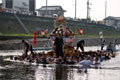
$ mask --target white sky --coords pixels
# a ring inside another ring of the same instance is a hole
[[[90,12],[90,16],[92,20],[100,20],[104,19],[105,15],[105,0],[89,0],[91,4],[90,7],[91,8]],[[74,18],[75,16],[75,0],[48,0],[48,6],[53,5],[60,5],[64,8],[63,9],[67,11],[66,13],[65,11],[65,17],[70,17]],[[120,17],[120,0],[107,0],[107,16],[109,16]],[[86,18],[87,14],[87,0],[77,0],[77,18]],[[46,0],[36,0],[36,7],[37,9],[41,7],[41,6],[45,6],[46,4]]]
[[[91,4],[90,7],[91,8],[90,12],[90,16],[92,20],[100,20],[104,19],[105,15],[105,0],[89,0]],[[48,6],[61,5],[63,9],[67,11],[66,13],[65,11],[65,17],[70,17],[74,18],[75,16],[75,0],[48,0]],[[107,16],[109,16],[120,17],[120,0],[107,0]],[[75,17],[80,18],[86,18],[87,14],[87,0],[77,0],[77,16]],[[45,6],[46,4],[46,0],[36,0],[36,9],[40,8],[41,6]],[[1,3],[1,0],[0,1]]]

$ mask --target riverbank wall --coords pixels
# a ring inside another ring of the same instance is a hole
[[[27,30],[28,31],[29,31],[30,34],[34,34],[34,31],[39,30],[45,29],[44,30],[48,29],[48,33],[50,33],[54,28],[54,20],[56,20],[56,18],[49,17],[35,16],[24,15],[16,14],[8,13],[0,12],[0,33],[3,34],[28,34]],[[81,20],[77,21],[73,20],[66,20],[66,24],[68,24],[65,26],[69,27],[73,32],[77,31],[75,30],[78,29],[82,28],[84,32],[84,35],[92,35],[99,34],[100,30],[101,31],[105,34],[103,35],[113,35],[118,34],[118,33],[115,28],[114,28],[110,26],[106,26],[103,24],[99,24],[87,22]]]
[[[45,17],[24,15],[8,13],[0,12],[0,50],[11,50],[22,49],[22,44],[21,40],[24,39],[28,39],[32,42],[30,43],[33,44],[33,37],[28,37],[12,36],[2,36],[2,34],[28,34],[24,28],[25,27],[30,33],[30,34],[34,34],[34,30],[35,31],[39,29],[40,30],[44,29],[44,30],[48,29],[48,33],[52,32],[52,31],[54,28],[54,21],[56,18]],[[108,26],[106,26],[102,24],[91,23],[82,21],[66,20],[67,25],[66,26],[70,28],[74,33],[76,29],[78,29],[82,28],[83,30],[83,35],[99,35],[99,32],[102,31],[104,35],[104,36],[109,35],[117,35],[120,33],[118,32],[117,32],[115,28]],[[75,38],[73,43],[72,45],[76,46],[76,44],[79,40],[84,39],[85,39],[85,46],[95,46],[100,45],[100,38]],[[37,45],[32,47],[43,47],[46,43],[50,41],[49,39],[45,38],[38,38],[37,43]],[[106,46],[110,41],[113,42],[114,40],[114,38],[106,38],[106,44],[105,42]],[[120,40],[118,37],[118,44]],[[21,25],[20,21],[21,23],[22,21],[23,25]],[[18,19],[19,17],[19,21]],[[24,24],[24,27],[23,26]]]
[[[12,39],[10,40],[1,40],[0,43],[0,50],[20,50],[24,48],[22,48],[23,46],[22,41],[21,40],[23,39]],[[74,40],[72,44],[74,46],[76,46],[77,42],[82,39],[86,40],[85,41],[85,46],[100,46],[100,38],[76,38],[78,39],[74,38]],[[37,45],[33,45],[33,41],[35,41],[31,38],[32,39],[27,39],[30,41],[34,48],[39,47],[45,47],[46,45],[46,43],[51,43],[51,40],[46,38],[37,38]],[[117,39],[116,43],[119,44],[120,44],[120,38],[105,38],[105,45],[108,45],[110,41],[111,42],[112,42],[116,41],[114,40]]]

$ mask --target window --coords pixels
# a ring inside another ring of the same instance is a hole
[[[29,0],[29,11],[32,12],[32,11],[35,12],[35,0]]]
[[[12,8],[13,2],[13,0],[6,0],[6,8]]]

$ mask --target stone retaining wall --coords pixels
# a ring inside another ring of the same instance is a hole
[[[22,45],[23,47],[21,40],[22,39],[18,39],[14,40],[8,40],[0,41],[0,50],[17,50],[22,49]],[[73,44],[72,45],[76,46],[77,42],[82,39],[86,40],[85,41],[85,46],[100,46],[100,38],[81,38],[76,40],[75,38]],[[47,43],[51,41],[50,40],[46,38],[40,38],[38,39],[37,40],[37,45],[35,46],[33,44],[33,47],[42,47]],[[105,45],[108,45],[110,41],[111,42],[114,42],[115,38],[105,38]],[[117,44],[120,44],[120,38],[117,38]],[[32,45],[33,43],[33,39],[29,39],[31,43]]]

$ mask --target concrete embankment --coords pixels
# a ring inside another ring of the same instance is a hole
[[[56,18],[48,17],[33,16],[25,15],[16,14],[16,17],[15,14],[7,13],[2,13],[1,11],[0,16],[0,33],[5,34],[26,34],[27,32],[28,30],[30,34],[34,34],[35,29],[36,30],[40,30],[44,29],[44,30],[48,29],[48,33],[50,33],[54,28],[54,20],[56,20]],[[103,24],[98,24],[91,22],[87,22],[83,20],[76,21],[74,20],[66,20],[67,25],[65,26],[69,27],[74,33],[76,30],[77,29],[82,28],[84,32],[84,35],[92,35],[99,34],[100,31],[103,31],[104,35],[117,35],[120,33],[118,32],[117,31],[117,30],[111,26],[107,26]],[[56,25],[59,25],[57,22]],[[27,28],[27,31],[26,30]]]
[[[0,50],[18,50],[22,49],[23,44],[22,44],[21,40],[23,39],[13,39],[9,40],[1,40],[0,43]],[[79,40],[84,39],[85,41],[85,46],[100,46],[100,38],[77,38],[79,39],[74,39],[73,45],[76,46],[76,44]],[[37,45],[34,46],[33,44],[33,47],[43,47],[46,43],[51,42],[49,39],[45,38],[38,38],[37,41]],[[105,38],[105,45],[108,45],[110,41],[111,42],[112,42],[116,41],[114,40],[117,39],[117,44],[120,44],[120,38],[109,38]],[[33,43],[33,39],[29,39],[31,43],[32,45]]]

